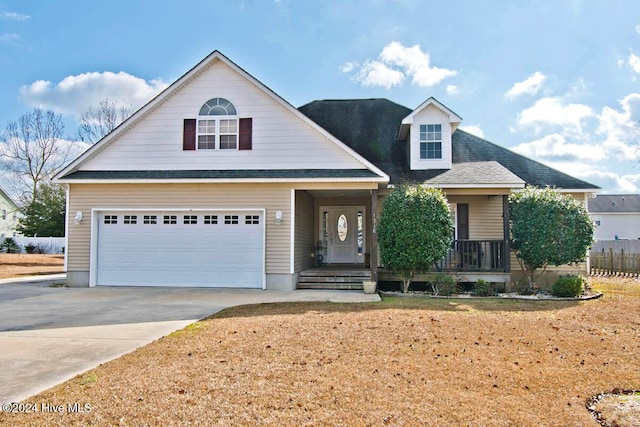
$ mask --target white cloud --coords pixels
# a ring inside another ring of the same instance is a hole
[[[455,95],[460,93],[460,90],[458,86],[450,84],[452,85],[446,85],[446,90],[447,94],[451,95]]]
[[[631,69],[636,73],[640,73],[640,56],[636,55],[633,52],[629,54],[628,60],[628,64]]]
[[[11,20],[20,21],[25,21],[31,18],[30,17],[29,15],[22,14],[14,12],[4,12],[3,14],[4,18]]]
[[[545,75],[539,71],[537,71],[529,76],[526,80],[516,83],[506,92],[505,96],[510,99],[513,99],[521,95],[527,94],[530,95],[536,95],[541,88],[543,84],[546,79]]]
[[[570,161],[596,161],[604,159],[607,155],[601,146],[588,144],[579,144],[568,142],[564,136],[558,133],[554,133],[534,141],[520,144],[512,149],[514,151],[525,156],[542,160],[547,160],[551,159],[555,161],[561,160]]]
[[[640,93],[634,93],[626,96],[619,101],[622,111],[617,110],[607,106],[604,107],[598,117],[599,125],[595,132],[604,137],[602,144],[608,155],[611,157],[622,160],[636,160],[638,155],[637,148],[637,140],[639,136],[639,130],[636,128],[637,124],[634,119],[640,112]]]
[[[446,78],[457,75],[457,71],[430,66],[430,55],[421,51],[420,45],[415,45],[411,47],[406,47],[398,42],[392,42],[384,47],[380,55],[381,60],[388,64],[400,67],[407,75],[412,77],[412,82],[421,87],[430,87],[436,85]]]
[[[526,109],[521,112],[518,117],[518,124],[527,127],[531,127],[537,134],[541,131],[543,127],[552,126],[561,126],[565,132],[578,134],[582,134],[583,124],[583,120],[593,117],[595,115],[593,110],[589,106],[582,104],[569,104],[559,97],[547,97],[537,100],[533,106]]]
[[[478,125],[468,125],[466,126],[460,126],[460,129],[467,132],[482,138],[484,137],[484,133],[480,126]]]
[[[549,166],[575,177],[586,181],[596,185],[602,188],[604,192],[613,193],[640,193],[640,174],[633,175],[633,174],[622,175],[617,173],[602,169],[597,166],[585,163],[571,162],[547,162]]]
[[[380,86],[389,89],[394,86],[398,86],[402,84],[404,80],[404,74],[401,72],[388,67],[388,66],[379,61],[367,61],[362,66],[355,79],[365,86]]]
[[[148,101],[168,85],[160,80],[154,80],[148,81],[124,72],[115,73],[108,71],[104,72],[92,72],[68,76],[55,85],[49,81],[40,80],[20,88],[20,95],[29,106],[39,106],[59,112],[72,114],[79,116],[90,107],[95,106],[102,100],[107,98],[116,103],[129,105],[136,109]]]
[[[353,62],[346,62],[346,63],[339,67],[340,72],[349,73],[355,69],[355,66],[356,68],[358,64]]]
[[[14,45],[20,40],[20,36],[18,34],[12,33],[6,33],[1,35],[0,36],[0,43],[5,43]]]
[[[448,77],[455,76],[458,71],[431,66],[429,53],[422,52],[419,45],[408,47],[394,41],[385,46],[380,54],[378,59],[365,61],[353,78],[364,86],[380,86],[388,89],[392,87],[401,85],[406,77],[411,78],[412,84],[422,87],[430,87],[438,84]],[[356,63],[347,62],[341,69],[346,72],[354,71],[357,67]]]
[[[636,25],[635,30],[637,34],[640,34],[640,24],[638,25]]]

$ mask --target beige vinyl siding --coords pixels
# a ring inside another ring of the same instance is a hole
[[[492,196],[448,196],[449,203],[467,203],[469,206],[469,238],[472,240],[503,240],[503,200],[501,195]]]
[[[111,142],[108,149],[97,153],[82,166],[82,170],[147,170],[151,164],[155,170],[250,169],[320,169],[329,167],[339,169],[360,169],[365,166],[301,118],[221,61],[217,61],[194,77],[138,122],[131,125],[121,137]],[[253,118],[253,150],[208,150],[182,151],[183,119],[197,118],[201,106],[210,99],[216,97],[225,98],[235,105],[239,118]]]
[[[70,188],[69,212],[75,213],[69,216],[68,230],[67,271],[89,271],[90,255],[91,209],[144,209],[148,208],[169,209],[218,209],[265,208],[266,232],[266,274],[288,274],[290,259],[290,222],[291,218],[290,201],[290,187],[284,185],[268,184],[114,184],[92,185],[72,184]],[[79,224],[74,224],[73,218],[76,211],[82,211],[85,219]],[[275,225],[275,213],[278,209],[283,212],[283,222],[279,225]]]
[[[315,249],[316,234],[314,228],[314,203],[313,198],[307,191],[296,191],[295,196],[295,232],[294,273],[314,266],[315,260],[311,255]]]

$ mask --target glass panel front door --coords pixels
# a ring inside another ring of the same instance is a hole
[[[363,206],[347,206],[343,207],[321,207],[320,212],[323,220],[325,211],[328,217],[326,221],[322,220],[322,230],[320,230],[321,236],[326,232],[326,263],[343,264],[355,263],[359,264],[364,263],[365,258],[364,253],[365,242],[364,223],[364,214],[365,210]]]

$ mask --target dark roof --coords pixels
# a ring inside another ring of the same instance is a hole
[[[398,132],[402,120],[413,110],[385,99],[362,99],[360,100],[330,100],[314,101],[299,108],[299,110],[389,175],[393,184],[402,181],[424,182],[446,172],[446,170],[410,170],[406,142],[397,140]],[[578,179],[483,139],[458,129],[452,134],[452,160],[453,164],[493,161],[497,162],[530,185],[542,187],[548,186],[571,189],[590,189],[595,190],[599,187]]]
[[[79,171],[73,172],[61,178],[75,180],[91,180],[98,179],[102,180],[137,179],[163,180],[170,179],[274,179],[282,178],[291,179],[336,178],[370,178],[379,176],[373,172],[366,169],[281,169],[279,170],[140,170],[118,171]]]
[[[640,195],[636,194],[624,194],[610,195],[604,194],[602,195],[598,195],[594,198],[588,199],[588,208],[589,212],[596,213],[600,212],[603,213],[636,213],[640,212]]]

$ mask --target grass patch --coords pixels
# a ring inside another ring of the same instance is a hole
[[[169,337],[175,337],[183,335],[193,335],[201,331],[205,328],[205,322],[198,321],[188,325],[184,328],[173,332],[169,334]]]
[[[51,284],[50,283],[49,287],[54,288],[60,288],[67,287],[67,285],[63,282],[55,282]]]
[[[68,402],[88,402],[93,409],[89,414],[0,414],[0,424],[15,425],[469,425],[495,426],[598,425],[584,405],[589,397],[612,389],[640,390],[640,309],[640,282],[633,280],[600,280],[592,285],[605,293],[604,297],[593,301],[533,301],[493,299],[461,300],[408,298],[386,298],[376,304],[288,303],[234,307],[91,371],[100,378],[99,384],[64,383],[28,400],[62,404]]]
[[[95,373],[91,373],[89,374],[84,375],[77,381],[78,385],[83,386],[96,382],[98,378],[96,374]]]

